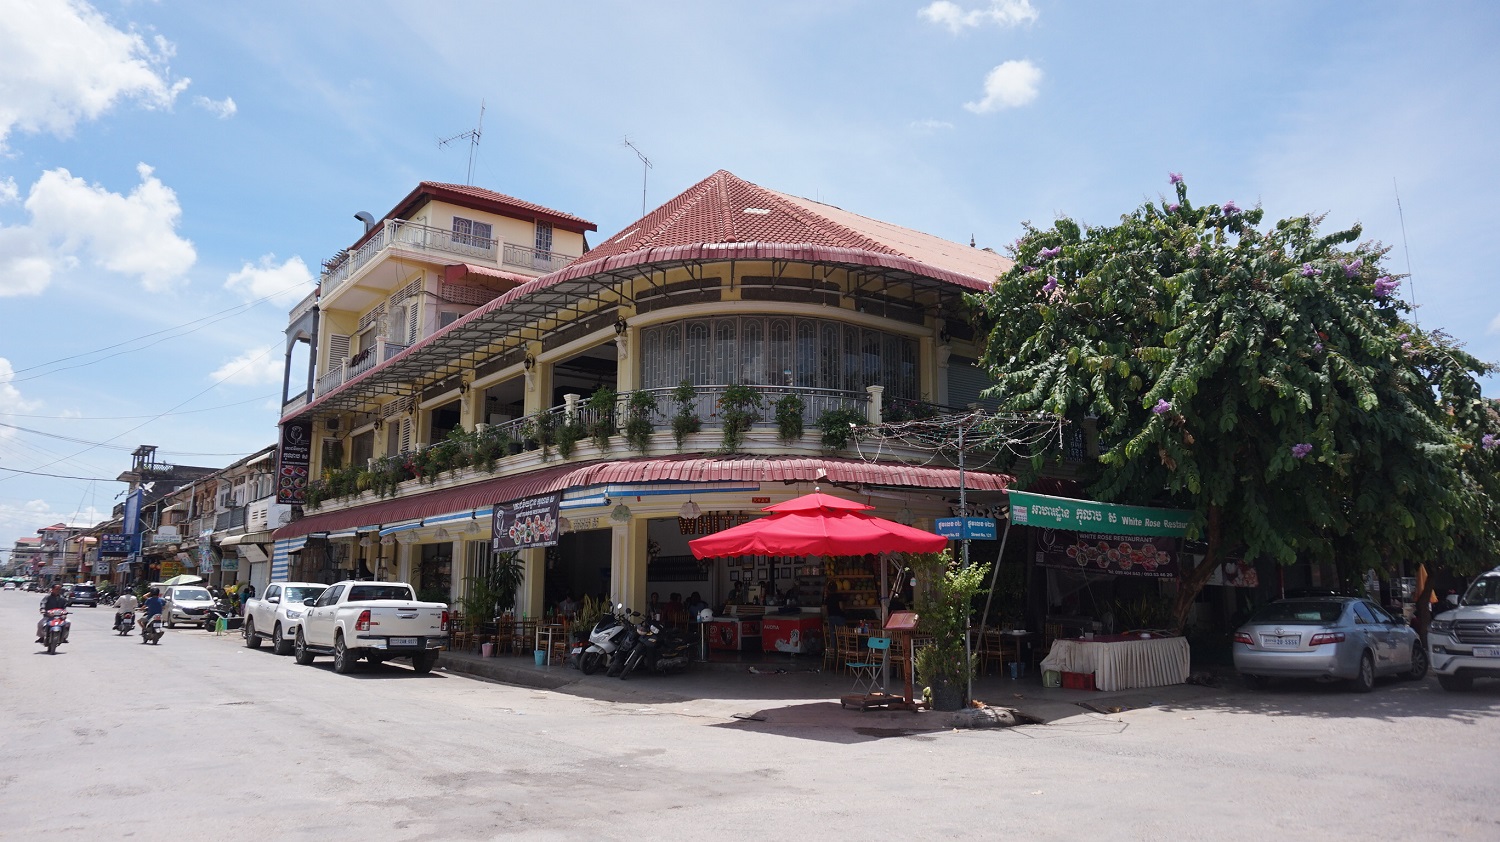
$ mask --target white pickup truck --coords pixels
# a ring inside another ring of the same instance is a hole
[[[294,655],[298,664],[309,665],[318,654],[332,654],[334,671],[340,673],[350,672],[355,662],[362,657],[375,665],[392,658],[410,658],[417,673],[430,672],[448,635],[449,614],[446,604],[417,601],[412,587],[407,583],[344,581],[331,585],[315,600],[305,600],[306,609],[294,640]]]
[[[263,639],[270,640],[274,654],[283,655],[291,653],[296,630],[306,609],[304,599],[319,597],[327,588],[325,584],[305,582],[274,582],[267,585],[262,596],[246,601],[243,628],[244,644],[249,648],[259,648]]]

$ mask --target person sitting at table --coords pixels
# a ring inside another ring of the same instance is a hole
[[[841,626],[845,624],[845,617],[841,599],[837,591],[830,589],[827,594],[824,601],[825,616],[829,626]]]
[[[579,604],[573,597],[572,592],[567,592],[564,598],[559,604],[558,609],[561,614],[567,617],[572,617],[579,609]]]
[[[689,596],[686,603],[686,608],[694,618],[704,609],[710,606],[704,601],[698,592],[694,591]]]

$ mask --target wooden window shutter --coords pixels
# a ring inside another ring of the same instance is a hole
[[[346,335],[332,334],[329,339],[329,354],[328,365],[330,369],[340,364],[350,355],[350,336]]]

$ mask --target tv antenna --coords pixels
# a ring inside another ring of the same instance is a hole
[[[1413,310],[1412,315],[1414,324],[1419,324],[1419,319],[1416,311],[1417,305],[1413,273],[1404,217],[1404,213],[1399,195],[1399,187],[1393,175],[1393,185],[1402,235],[1404,251],[1408,269],[1407,276],[1409,296],[1411,300]]]
[[[647,175],[649,170],[653,166],[651,161],[630,141],[629,142],[628,136],[624,138],[623,145],[631,149],[637,156],[643,165],[642,208],[642,217],[646,216],[647,188]]]
[[[470,145],[465,185],[472,186],[472,173],[477,151],[482,135],[482,126],[486,103],[482,100],[477,128],[438,141],[438,148],[444,148],[456,141],[466,139],[470,140]]]

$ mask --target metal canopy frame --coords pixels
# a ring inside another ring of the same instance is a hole
[[[634,300],[619,290],[629,280],[643,279],[662,290],[668,270],[685,269],[693,278],[703,278],[703,268],[726,260],[694,258],[656,262],[643,266],[644,273],[610,269],[545,286],[467,322],[459,322],[429,337],[425,345],[409,350],[343,384],[306,407],[284,416],[284,421],[306,417],[317,419],[343,412],[364,411],[375,397],[416,395],[435,384],[491,359],[524,347],[527,342],[540,341],[561,323]],[[885,293],[904,285],[914,299],[919,292],[937,292],[936,309],[941,312],[968,292],[953,283],[894,268],[844,261],[801,261],[767,257],[781,273],[794,262],[823,268],[825,278],[840,269],[847,271],[853,283],[846,296],[862,301],[880,285]]]

